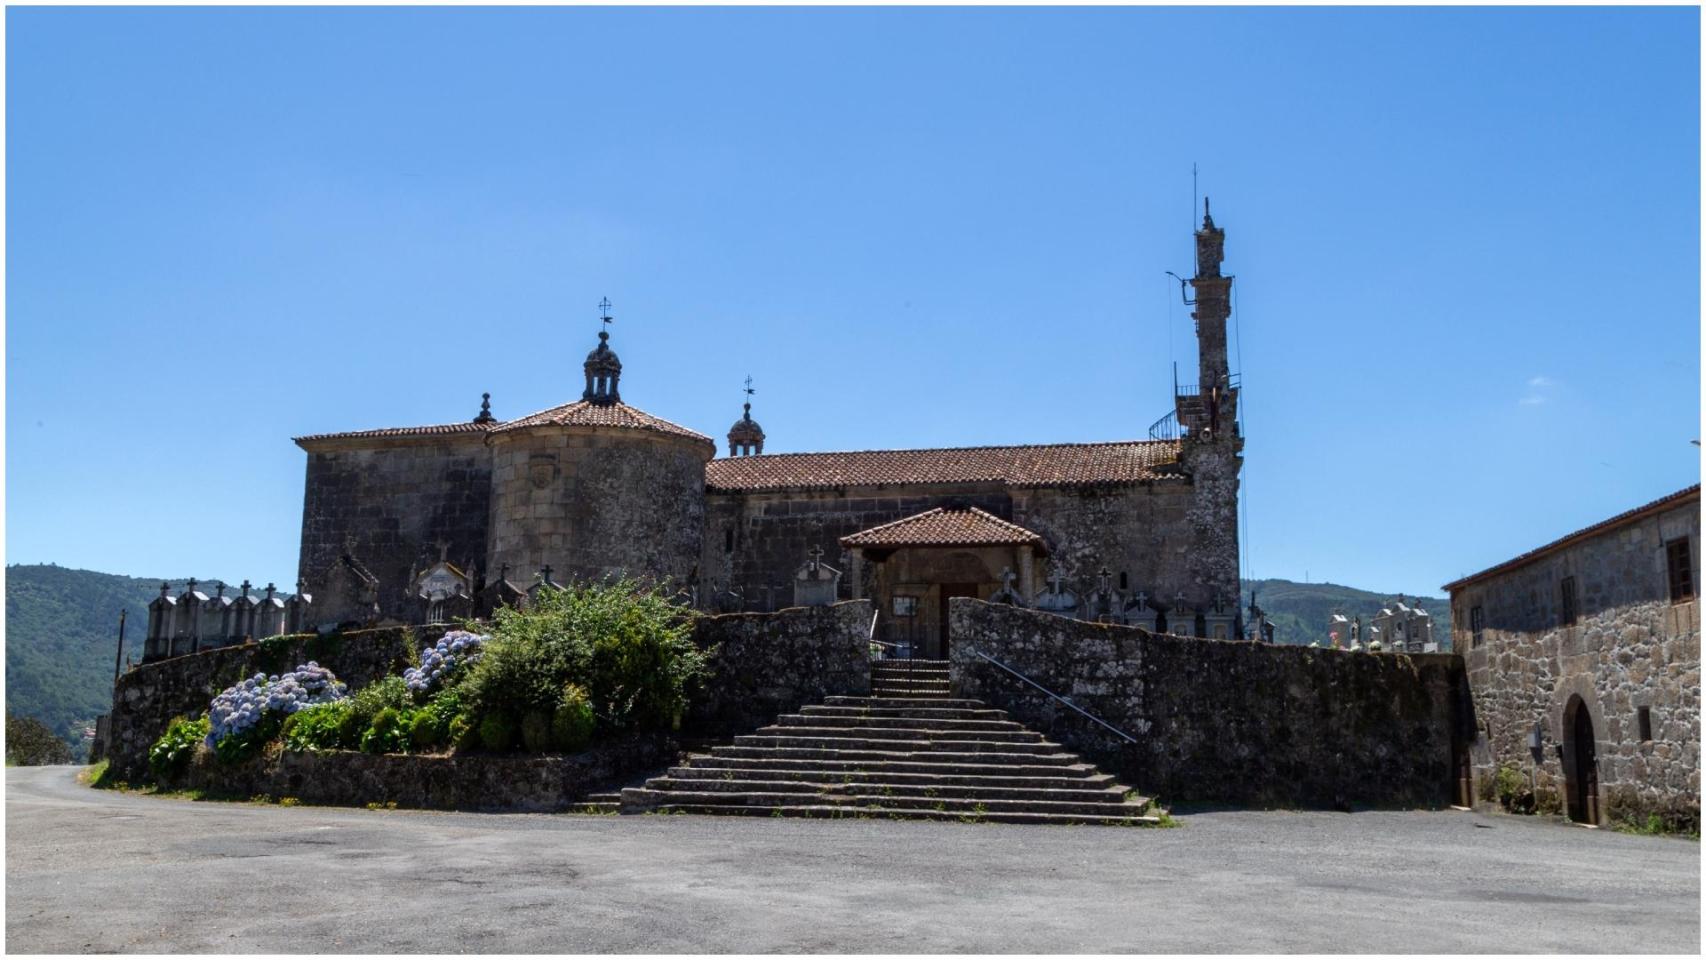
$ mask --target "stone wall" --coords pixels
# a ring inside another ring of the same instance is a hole
[[[1093,588],[1103,565],[1110,571],[1112,586],[1128,594],[1143,590],[1158,604],[1169,607],[1181,592],[1190,604],[1206,608],[1213,602],[1212,590],[1196,584],[1191,575],[1191,558],[1200,548],[1188,519],[1194,488],[1191,483],[1175,480],[1132,485],[1016,489],[1012,521],[1044,535],[1050,549],[1050,568],[1060,570],[1071,590],[1083,598]],[[1236,513],[1225,519],[1227,530],[1235,537]],[[1229,606],[1237,606],[1236,585],[1229,596]],[[1044,573],[1038,571],[1037,588],[1044,586]],[[1236,583],[1236,561],[1232,572]]]
[[[347,550],[378,578],[381,616],[403,622],[423,621],[425,607],[409,590],[415,573],[440,558],[440,541],[448,542],[447,559],[473,575],[468,567],[485,561],[491,490],[491,458],[482,431],[420,437],[303,439],[299,442],[308,452],[299,571],[315,598],[312,616],[316,624],[365,619],[352,597],[326,589],[333,567]]]
[[[702,589],[731,584],[745,598],[747,610],[775,609],[790,603],[792,577],[815,545],[826,550],[825,560],[850,575],[851,559],[838,543],[841,537],[938,507],[973,506],[1041,533],[1049,545],[1050,559],[1077,594],[1087,594],[1104,564],[1113,573],[1115,587],[1124,573],[1128,591],[1144,590],[1163,603],[1183,591],[1193,604],[1209,605],[1214,587],[1197,584],[1189,560],[1197,543],[1187,514],[1192,502],[1192,485],[1179,479],[1137,484],[1010,488],[1003,484],[894,485],[833,490],[744,493],[712,490],[707,496],[706,531],[700,568]],[[1219,519],[1233,551],[1230,570],[1229,598],[1236,605],[1236,503],[1231,513]],[[875,564],[866,564],[861,595],[872,595]],[[851,575],[840,584],[844,599],[854,596]],[[1046,570],[1038,567],[1035,587],[1042,590]]]
[[[142,665],[122,675],[115,685],[106,747],[112,770],[119,779],[139,781],[147,774],[147,751],[175,716],[194,717],[206,711],[214,695],[256,672],[279,673],[313,660],[328,668],[354,690],[385,676],[402,672],[422,644],[442,634],[442,627],[386,628],[320,636],[310,635],[272,638],[264,642],[214,649]]]
[[[1374,654],[1156,635],[1137,628],[1093,624],[1023,609],[958,598],[951,603],[952,659],[956,695],[986,700],[1090,759],[1119,771],[1126,783],[1164,801],[1202,801],[1301,807],[1397,806],[1438,807],[1456,801],[1454,775],[1468,726],[1463,664],[1453,655]],[[975,655],[979,651],[995,658],[1136,739],[1133,746]]]
[[[1654,812],[1683,827],[1698,822],[1700,781],[1700,600],[1670,603],[1664,543],[1683,537],[1689,540],[1696,592],[1700,581],[1700,520],[1697,500],[1617,526],[1512,569],[1465,582],[1452,591],[1452,635],[1466,662],[1480,731],[1472,756],[1478,797],[1490,796],[1493,777],[1501,765],[1516,765],[1540,790],[1567,799],[1567,776],[1574,771],[1574,736],[1566,717],[1574,700],[1586,710],[1593,726],[1601,820],[1642,819]],[[1574,578],[1578,610],[1575,623],[1564,623],[1562,580]],[[1538,764],[1529,750],[1529,736],[1538,726],[1542,738]],[[1648,710],[1652,737],[1643,740],[1638,726],[1641,707]],[[1471,632],[1471,609],[1483,611],[1480,640]]]
[[[551,564],[555,581],[595,580],[614,573],[671,580],[685,586],[700,561],[705,509],[704,465],[715,451],[709,441],[632,429],[548,426],[492,435],[492,536],[485,562],[492,577],[506,563],[513,581],[526,585],[543,564]]]
[[[747,732],[774,721],[777,716],[832,695],[868,695],[870,687],[868,635],[873,609],[869,600],[842,602],[832,606],[789,608],[773,614],[728,614],[700,618],[693,637],[701,649],[716,648],[710,660],[708,676],[695,693],[682,733],[699,737],[718,737]]]
[[[1012,518],[1012,501],[1001,484],[963,484],[928,487],[851,487],[832,491],[736,492],[710,491],[707,495],[706,529],[700,566],[702,591],[730,585],[745,598],[746,610],[774,610],[791,604],[793,576],[815,546],[825,550],[824,561],[850,575],[850,555],[839,546],[839,538],[940,506],[957,505],[976,506],[1003,518]],[[840,587],[842,598],[854,597],[852,578],[844,575]],[[870,596],[869,568],[862,595]]]
[[[268,754],[239,765],[221,765],[204,749],[174,787],[194,787],[228,797],[248,798],[264,794],[276,800],[289,797],[311,804],[357,806],[392,803],[407,808],[476,811],[553,812],[567,809],[593,792],[609,789],[672,761],[677,751],[666,737],[647,737],[606,744],[579,754],[563,756],[421,755],[372,755],[351,751],[293,752],[274,747]]]

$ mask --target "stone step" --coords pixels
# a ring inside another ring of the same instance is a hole
[[[1121,813],[1140,815],[1147,809],[1147,802],[1127,804],[1117,797],[1111,802],[1058,801],[1030,799],[1018,800],[843,794],[827,794],[812,792],[749,790],[725,791],[699,791],[680,789],[657,790],[642,787],[623,789],[623,808],[654,808],[663,804],[706,806],[755,806],[771,808],[802,806],[837,805],[852,807],[880,807],[898,810],[931,810],[941,812],[1043,813],[1111,816],[1110,806]]]
[[[757,759],[768,758],[821,761],[873,762],[896,761],[926,762],[933,764],[1007,764],[1029,766],[1071,766],[1081,762],[1077,756],[1065,752],[1043,753],[1024,753],[1004,751],[977,751],[934,749],[921,750],[856,748],[829,746],[814,746],[752,745],[739,744],[714,748],[713,755],[720,758]]]
[[[802,707],[797,715],[812,717],[826,716],[845,717],[881,717],[925,719],[1007,720],[1009,715],[1004,711],[996,709],[978,709],[930,706],[926,704],[904,707],[862,707],[814,705]]]
[[[652,809],[659,813],[677,813],[771,817],[839,819],[909,819],[982,823],[1003,823],[1072,826],[1158,826],[1159,817],[1145,814],[1105,816],[1050,813],[1008,812],[957,812],[928,809],[900,809],[878,806],[866,807],[831,805],[772,807],[755,805],[686,804],[669,802]],[[644,812],[637,809],[625,808],[624,812]]]
[[[872,669],[905,669],[909,667],[923,669],[948,670],[951,666],[951,661],[920,658],[885,658],[871,661]]]
[[[775,725],[761,728],[753,735],[793,737],[805,736],[844,739],[911,740],[931,740],[950,739],[960,741],[1027,743],[1041,743],[1042,735],[1012,723],[993,729],[976,726],[925,726],[923,722],[903,720],[893,725],[861,720],[851,724],[812,723],[810,718],[798,718],[799,722],[790,724],[785,716]]]
[[[762,774],[726,780],[708,775],[718,771],[690,769],[648,781],[644,788],[654,791],[737,793],[749,792],[939,800],[1060,801],[1108,804],[1125,803],[1128,791],[1122,786],[1091,786],[1072,788],[1057,786],[1035,787],[977,784],[915,784],[886,782],[886,778],[872,778],[850,781],[811,781],[794,779],[764,780]]]
[[[898,782],[903,778],[916,782],[927,782],[933,778],[990,780],[1001,779],[1082,782],[1101,777],[1111,783],[1111,775],[1100,773],[1090,764],[1079,762],[1066,764],[980,763],[942,762],[933,756],[927,761],[903,759],[889,760],[802,759],[770,756],[754,757],[705,755],[691,758],[687,765],[694,770],[760,772],[772,778],[823,777],[838,779],[848,774],[875,776]]]
[[[854,728],[887,730],[920,729],[932,731],[969,731],[1014,732],[1027,730],[1020,724],[1007,720],[996,720],[949,718],[879,717],[853,712],[847,715],[805,714],[784,715],[778,718],[775,727]]]
[[[844,731],[801,731],[795,734],[785,735],[766,733],[736,736],[734,747],[761,747],[873,752],[900,752],[921,753],[1050,755],[1061,752],[1061,745],[1039,739],[1025,742],[984,739],[995,734],[964,735],[951,739],[911,739],[898,737],[842,736],[833,735]]]
[[[872,679],[936,679],[947,680],[951,678],[951,671],[946,668],[934,668],[895,666],[890,667],[880,666],[874,666],[871,672]]]
[[[873,694],[880,697],[899,699],[909,699],[917,701],[937,701],[948,700],[951,695],[951,690],[945,686],[937,690],[926,690],[913,687],[906,688],[873,686]]]
[[[1098,790],[1116,785],[1111,774],[1088,772],[1094,769],[1086,764],[1082,771],[1011,774],[1011,767],[988,766],[989,773],[932,773],[901,769],[868,770],[861,768],[842,770],[815,769],[777,765],[764,767],[722,766],[708,763],[710,757],[701,762],[670,767],[666,773],[669,778],[756,781],[795,781],[820,784],[877,783],[924,788],[978,787],[1028,789]],[[914,764],[889,764],[888,767],[927,766]]]
[[[928,704],[920,704],[915,697],[864,696],[837,696],[825,697],[824,705],[840,707],[907,708],[926,706],[933,708],[977,709],[988,709],[988,704],[982,701],[973,699],[944,699],[932,698]]]

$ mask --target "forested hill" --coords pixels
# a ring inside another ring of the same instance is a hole
[[[1335,611],[1353,619],[1360,614],[1365,625],[1382,608],[1395,599],[1395,595],[1371,592],[1329,583],[1300,583],[1281,579],[1243,580],[1243,605],[1247,606],[1252,588],[1256,591],[1256,601],[1275,625],[1275,640],[1281,643],[1306,644],[1317,641],[1326,644],[1329,618]],[[1434,623],[1434,635],[1443,650],[1450,650],[1450,606],[1445,598],[1405,595],[1406,602],[1413,606],[1419,605],[1431,615]]]
[[[6,570],[6,707],[9,713],[36,718],[75,746],[82,743],[81,729],[109,710],[120,609],[129,609],[125,651],[139,661],[147,628],[147,604],[159,594],[160,578],[136,578],[49,565],[7,565]],[[183,577],[171,582],[181,589]]]

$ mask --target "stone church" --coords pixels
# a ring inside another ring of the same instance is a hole
[[[484,612],[543,584],[624,574],[669,581],[702,610],[733,612],[869,597],[878,603],[881,636],[929,656],[945,656],[947,602],[956,595],[1001,600],[1076,616],[1201,636],[1238,636],[1238,487],[1242,445],[1237,416],[1238,386],[1228,367],[1227,333],[1232,277],[1221,272],[1224,237],[1205,204],[1191,286],[1199,352],[1198,383],[1176,387],[1172,410],[1139,439],[1091,443],[769,454],[749,402],[728,432],[726,457],[709,437],[628,404],[621,395],[622,366],[605,329],[584,362],[584,392],[573,402],[507,421],[492,415],[488,396],[468,422],[312,435],[295,440],[308,453],[299,578],[312,593],[315,622],[429,621]]]

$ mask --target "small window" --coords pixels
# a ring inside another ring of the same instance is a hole
[[[1119,589],[1123,591],[1128,589],[1128,572],[1122,571],[1119,576]]]
[[[1653,740],[1650,706],[1641,706],[1636,709],[1639,733],[1639,739],[1644,742]]]
[[[735,541],[735,533],[733,527],[725,529],[725,553],[731,553],[734,551]]]
[[[1561,608],[1560,621],[1562,625],[1573,625],[1577,619],[1577,607],[1576,584],[1575,578],[1572,576],[1563,578],[1560,584],[1560,598]]]
[[[1670,597],[1672,603],[1682,603],[1693,599],[1695,595],[1691,566],[1691,557],[1688,538],[1684,537],[1666,543],[1667,562]]]
[[[1471,607],[1469,616],[1471,639],[1471,648],[1478,647],[1482,644],[1483,636],[1483,608],[1479,605]]]

